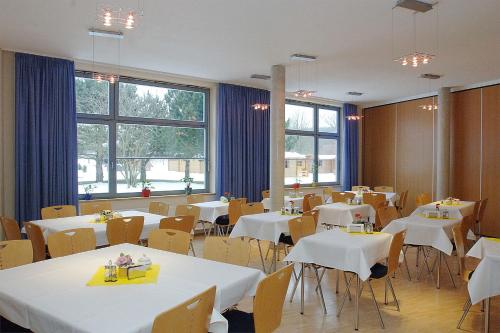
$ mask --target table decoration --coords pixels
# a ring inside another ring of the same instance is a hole
[[[99,267],[97,271],[87,283],[86,286],[90,287],[103,286],[110,286],[129,285],[146,284],[150,284],[157,283],[158,278],[160,270],[160,265],[152,265],[150,270],[145,272],[145,276],[137,278],[129,279],[127,277],[123,278],[118,277],[117,282],[105,282],[105,270],[104,266]]]
[[[487,240],[495,242],[499,242],[500,244],[500,238],[491,238],[490,237],[486,238]]]
[[[121,278],[126,278],[127,276],[127,268],[130,266],[134,265],[132,258],[130,255],[125,255],[124,253],[120,253],[120,255],[117,259],[115,263],[118,267],[118,277]]]
[[[295,198],[299,197],[298,191],[300,187],[300,183],[298,182],[297,182],[293,184],[292,183],[291,187],[294,191],[291,193],[290,197]]]
[[[94,218],[93,223],[106,223],[110,220],[115,218],[119,218],[123,216],[120,213],[109,210],[104,210],[100,212],[97,217]]]

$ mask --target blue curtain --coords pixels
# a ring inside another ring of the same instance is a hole
[[[345,119],[348,116],[357,115],[357,106],[352,104],[345,103],[343,106],[344,118],[344,154],[342,171],[343,169],[343,176],[342,185],[344,191],[350,190],[353,185],[358,185],[357,176],[358,178],[358,121]]]
[[[15,131],[16,185],[16,217],[19,223],[40,218],[40,209],[46,206],[65,204],[77,205],[78,199],[77,172],[77,135],[74,63],[66,60],[16,53],[16,127]]]
[[[270,111],[254,110],[251,106],[256,103],[270,104],[270,95],[269,91],[227,84],[219,84],[218,95],[217,118],[217,184],[216,189],[219,196],[229,192],[236,197],[247,197],[249,201],[261,201],[261,191],[269,188],[269,169],[270,121]]]

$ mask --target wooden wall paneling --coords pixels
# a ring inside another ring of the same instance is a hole
[[[484,219],[481,226],[481,233],[489,236],[500,237],[500,223],[499,219],[500,213],[500,138],[500,85],[488,87],[482,89],[482,175],[481,192],[482,198],[488,198],[488,205],[486,209]]]
[[[480,186],[481,148],[481,88],[453,93],[452,102],[451,139],[451,165],[450,194],[455,197],[462,199],[475,201],[480,199]]]
[[[434,131],[433,126],[434,117],[433,112],[421,109],[420,105],[432,103],[432,97],[398,103],[397,112],[397,130],[396,137],[397,141],[396,152],[396,175],[397,191],[409,190],[407,205],[403,214],[408,214],[415,209],[415,198],[418,193],[426,192],[432,195],[433,187]]]
[[[382,106],[366,109],[364,110],[363,127],[363,184],[372,187],[381,185],[392,186],[396,186],[395,181],[395,139],[396,117],[396,104]]]

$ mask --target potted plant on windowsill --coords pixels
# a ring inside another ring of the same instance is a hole
[[[194,179],[191,177],[186,176],[180,180],[184,183],[185,183],[185,193],[186,195],[190,195],[192,192],[191,183],[192,183]]]
[[[142,197],[150,197],[151,193],[151,189],[153,188],[150,182],[148,181],[143,181],[142,184],[142,193],[141,191]]]
[[[84,185],[84,189],[85,193],[83,199],[86,200],[91,200],[92,198],[92,193],[96,186],[95,184],[89,184],[85,186]]]

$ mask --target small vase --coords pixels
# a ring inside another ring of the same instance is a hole
[[[91,200],[92,198],[92,194],[90,193],[85,193],[83,197],[84,200]]]
[[[142,192],[142,197],[150,197],[151,191],[150,189],[143,189]]]
[[[192,194],[192,188],[189,186],[185,188],[185,194],[188,195]]]

